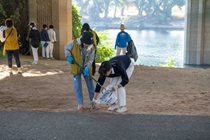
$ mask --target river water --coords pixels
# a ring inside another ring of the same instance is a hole
[[[139,58],[136,63],[137,64],[149,66],[160,66],[160,64],[166,64],[166,61],[173,57],[176,63],[176,67],[183,67],[183,62],[184,42],[184,31],[182,30],[167,30],[169,31],[163,30],[124,30],[130,34],[135,44],[138,51]],[[114,46],[116,37],[119,31],[119,29],[110,29],[106,30],[109,34],[107,35],[110,37],[110,41],[113,43],[113,48]]]

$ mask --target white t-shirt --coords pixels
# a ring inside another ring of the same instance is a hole
[[[8,28],[5,26],[0,26],[0,41],[3,42],[5,41],[5,38],[3,36],[3,31]]]
[[[54,30],[53,29],[49,29],[48,32],[49,38],[51,42],[56,42],[56,34]]]

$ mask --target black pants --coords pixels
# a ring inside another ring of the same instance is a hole
[[[92,75],[94,75],[96,71],[96,68],[95,59],[92,64]]]
[[[7,57],[8,61],[8,67],[11,68],[12,68],[12,56],[13,54],[16,62],[17,67],[20,68],[21,66],[20,60],[19,57],[19,50],[6,50]]]

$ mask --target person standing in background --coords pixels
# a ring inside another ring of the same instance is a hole
[[[54,26],[52,25],[49,26],[48,34],[50,39],[49,48],[49,55],[51,59],[54,59],[53,54],[54,44],[55,44],[57,40],[56,39],[56,34],[54,30],[53,31]]]
[[[42,57],[48,59],[49,61],[49,45],[50,41],[49,36],[47,31],[48,27],[46,24],[43,24],[43,28],[41,32],[41,37],[42,51]]]
[[[10,76],[13,75],[12,68],[12,55],[14,56],[18,70],[18,74],[21,74],[22,73],[21,69],[21,65],[19,55],[19,50],[18,39],[18,35],[17,31],[13,25],[13,21],[11,19],[7,19],[5,22],[5,24],[7,27],[8,28],[3,31],[3,37],[6,39],[4,44],[4,48],[6,52],[8,61],[9,72]]]
[[[5,41],[5,38],[3,36],[3,31],[8,28],[6,27],[8,26],[2,25],[0,27],[0,41],[3,42]]]
[[[121,30],[118,34],[116,40],[115,47],[116,51],[116,55],[120,55],[122,50],[122,54],[125,55],[127,46],[128,46],[128,41],[132,40],[131,39],[130,35],[126,32],[125,31],[124,32],[125,28],[124,24],[121,24],[119,29]]]
[[[35,28],[35,24],[34,22],[30,22],[29,24],[31,31],[30,29],[29,36],[31,45],[34,61],[33,60],[32,64],[37,64],[38,62],[38,50],[40,42],[40,34],[36,27]]]
[[[92,64],[92,75],[94,75],[96,71],[95,57],[97,52],[97,46],[99,42],[99,38],[96,32],[90,28],[90,27],[88,23],[84,23],[81,30],[81,34],[82,36],[83,32],[89,31],[90,32],[93,34],[93,43],[95,47],[96,50],[93,63]]]

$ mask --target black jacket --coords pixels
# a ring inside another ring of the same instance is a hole
[[[31,38],[31,44],[34,48],[38,48],[40,43],[40,35],[39,31],[35,29],[31,29],[29,34],[29,38]]]
[[[121,76],[122,80],[122,82],[120,84],[124,87],[129,81],[126,71],[129,66],[131,62],[131,59],[126,55],[119,55],[114,57],[109,60],[111,62],[113,70],[114,70],[114,74],[111,73],[108,77],[107,75],[107,77],[114,78],[112,77],[117,77]],[[100,85],[103,85],[105,81],[106,80],[106,76],[105,76],[100,75],[98,81],[99,85],[98,83],[96,86],[95,92],[99,92],[101,88]]]

